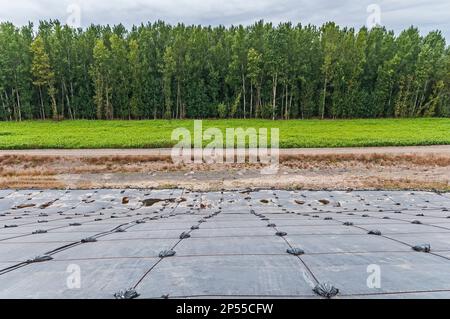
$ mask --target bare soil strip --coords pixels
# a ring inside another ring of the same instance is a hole
[[[98,188],[184,188],[203,191],[227,189],[259,188],[333,190],[338,189],[382,189],[450,191],[450,146],[431,146],[427,147],[398,147],[319,149],[298,149],[280,150],[280,170],[274,175],[261,175],[262,164],[198,164],[178,165],[173,163],[170,156],[170,149],[142,150],[48,150],[0,151],[0,188],[79,188],[83,189]]]
[[[335,148],[305,148],[283,149],[279,150],[281,155],[316,155],[339,154],[355,154],[353,155],[365,154],[429,154],[450,155],[450,145],[435,145],[433,146],[419,146],[397,147],[365,147]],[[87,157],[110,156],[171,156],[171,148],[162,148],[160,149],[46,149],[24,150],[0,150],[0,156],[7,155],[53,156]]]

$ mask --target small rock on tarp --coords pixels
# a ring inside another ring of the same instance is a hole
[[[171,257],[175,255],[177,253],[173,250],[164,250],[160,252],[159,255],[160,258]]]
[[[422,224],[422,222],[418,220],[415,220],[410,223],[414,224]]]
[[[316,294],[322,297],[329,298],[331,298],[335,296],[339,293],[339,289],[338,289],[329,283],[322,283],[317,285],[316,285],[314,289],[313,290]]]
[[[131,288],[127,290],[122,290],[114,294],[114,297],[117,299],[134,299],[138,297],[139,297],[139,295],[134,288]]]
[[[297,256],[299,255],[303,255],[304,254],[304,250],[303,250],[299,248],[289,248],[288,250],[287,248],[287,253]]]
[[[331,220],[334,218],[330,217],[325,217],[324,220]]]
[[[282,231],[278,232],[277,231],[276,235],[282,237],[287,235],[287,233],[285,232],[280,232]]]
[[[199,226],[193,226],[192,225],[191,230],[198,230],[199,228]]]
[[[150,207],[159,202],[163,201],[167,201],[172,202],[176,200],[174,199],[165,199],[167,200],[161,199],[144,199],[142,202],[144,207]]]
[[[33,231],[32,234],[42,234],[47,233],[47,230],[35,230],[37,231]]]
[[[185,232],[184,232],[180,234],[179,238],[182,239],[190,238],[191,237],[189,233]]]
[[[38,207],[41,209],[45,209],[49,207],[54,204],[57,200],[53,200],[55,201],[51,201],[43,204]]]
[[[53,259],[53,257],[46,255],[41,255],[43,256],[38,256],[33,259],[28,260],[25,262],[30,263],[35,263],[49,261]]]
[[[20,205],[19,205],[15,207],[11,208],[14,209],[20,209],[31,208],[36,206],[36,204],[22,204]]]
[[[83,239],[82,238],[81,243],[88,243],[97,242],[97,239],[93,237],[89,237],[87,238]]]
[[[367,233],[370,235],[374,235],[381,236],[381,231],[377,230],[371,230]]]
[[[429,244],[419,244],[421,245],[417,245],[413,247],[412,248],[412,249],[418,252],[425,252],[427,253],[431,251],[431,245]]]
[[[268,224],[267,227],[276,227],[276,224],[270,223],[272,224]]]
[[[355,225],[351,222],[344,222],[343,225],[346,226],[352,226]]]

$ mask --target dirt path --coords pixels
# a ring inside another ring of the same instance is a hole
[[[450,145],[437,145],[435,146],[419,146],[397,147],[372,147],[350,148],[314,148],[292,149],[280,149],[280,155],[287,155],[291,156],[302,155],[324,155],[337,154],[356,155],[379,154],[398,155],[413,154],[420,155],[435,154],[443,156],[450,156]],[[0,156],[7,155],[51,156],[76,157],[90,157],[113,156],[170,156],[172,149],[72,149],[68,150],[56,149],[39,149],[37,150],[0,150]]]
[[[315,189],[412,189],[450,191],[450,146],[443,146],[313,149],[296,149],[280,150],[280,169],[273,175],[261,174],[261,164],[174,164],[170,156],[171,149],[127,149],[115,150],[111,149],[91,150],[32,150],[0,151],[0,188],[184,188],[202,190],[235,189],[242,188]]]

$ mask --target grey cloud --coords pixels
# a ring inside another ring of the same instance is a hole
[[[200,0],[132,0],[125,1],[113,0],[0,0],[0,20],[13,22],[20,25],[24,24],[30,21],[37,22],[44,19],[58,19],[65,23],[68,16],[67,9],[70,4],[78,4],[81,9],[81,20],[83,27],[92,24],[113,24],[122,23],[127,26],[160,19],[172,23],[183,22],[187,24],[210,24],[214,25],[249,24],[260,19],[277,23],[284,21],[300,22],[304,24],[312,23],[318,25],[328,21],[335,21],[340,25],[358,28],[365,25],[368,16],[367,9],[368,4],[378,4],[381,9],[381,22],[388,28],[398,32],[412,25],[418,26],[423,33],[438,29],[450,40],[450,1],[446,0],[361,0],[357,1],[345,0],[317,0],[313,1],[297,0],[230,0],[226,1]]]

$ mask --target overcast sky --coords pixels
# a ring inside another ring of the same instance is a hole
[[[57,19],[74,24],[79,23],[84,27],[92,23],[99,24],[113,24],[122,23],[127,26],[160,19],[172,23],[183,22],[187,24],[194,24],[213,25],[250,24],[257,20],[262,19],[276,23],[284,21],[300,22],[304,24],[312,23],[318,25],[328,21],[334,21],[343,26],[361,27],[371,21],[379,21],[388,28],[398,32],[412,25],[419,27],[422,33],[438,29],[442,31],[450,43],[450,0],[294,0],[138,0],[0,0],[0,21],[10,21],[18,25],[22,25],[30,21],[36,22],[44,19]],[[81,19],[77,18],[78,7]],[[380,10],[379,20],[377,14]]]

